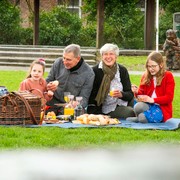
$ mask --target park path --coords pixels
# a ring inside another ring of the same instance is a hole
[[[29,69],[29,67],[22,67],[8,66],[0,66],[0,70],[7,70],[22,71],[28,71]],[[144,73],[141,71],[128,71],[130,75],[131,74],[137,75],[141,75]],[[174,71],[172,72],[174,76],[180,77],[180,71],[178,70],[179,71]],[[49,72],[50,68],[46,68],[46,72]]]

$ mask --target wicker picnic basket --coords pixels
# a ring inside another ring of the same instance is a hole
[[[18,92],[13,91],[15,92],[10,92],[9,94],[0,97],[0,124],[3,125],[27,125],[38,124],[40,123],[41,109],[41,98],[35,95],[30,92],[26,91],[16,91]]]

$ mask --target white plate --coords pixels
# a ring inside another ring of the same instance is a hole
[[[71,116],[69,115],[59,115],[55,117],[61,121],[67,121],[67,122],[71,121]]]

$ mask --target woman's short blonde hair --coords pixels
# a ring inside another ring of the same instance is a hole
[[[112,51],[117,55],[115,56],[119,56],[119,49],[117,45],[115,44],[110,43],[106,43],[106,44],[102,46],[100,50],[100,54],[103,55],[103,53],[107,52]]]

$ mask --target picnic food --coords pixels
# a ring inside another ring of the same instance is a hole
[[[56,117],[56,115],[52,110],[50,113],[49,111],[45,117],[44,122],[44,123],[49,124],[59,123],[59,121]]]
[[[52,111],[50,112],[48,112],[46,116],[46,119],[51,120],[56,120],[56,114]]]
[[[75,118],[77,119],[73,121],[73,123],[78,124],[83,124],[98,125],[107,125],[118,124],[121,122],[118,119],[114,118],[110,118],[109,116],[103,115],[86,114],[85,114],[81,115]]]

